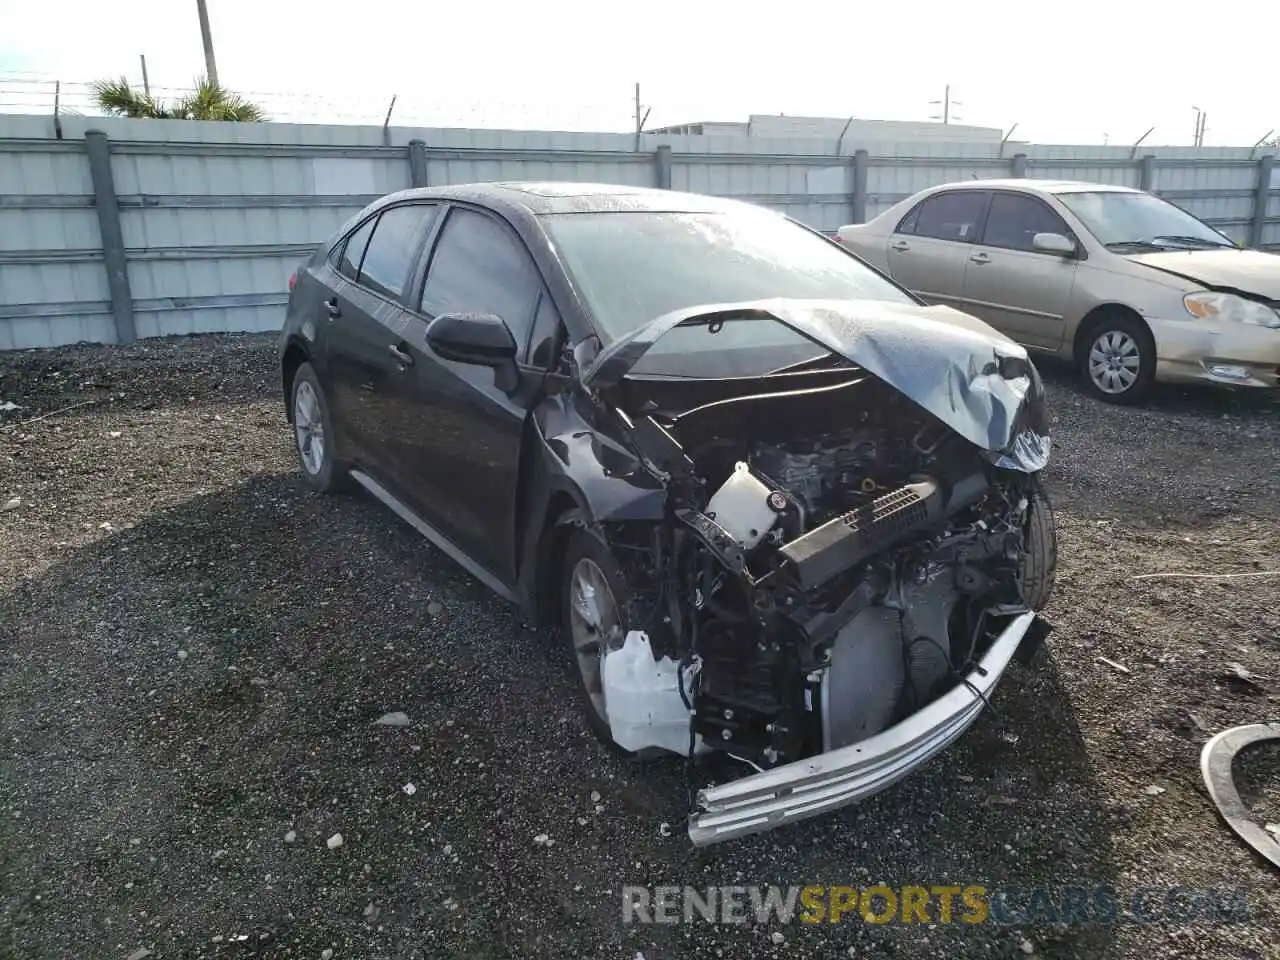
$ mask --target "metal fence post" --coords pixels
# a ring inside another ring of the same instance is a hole
[[[1011,176],[1015,178],[1027,178],[1028,156],[1024,153],[1017,153],[1012,157],[1011,164]]]
[[[103,131],[90,130],[85,133],[86,151],[94,194],[94,202],[101,235],[103,258],[116,333],[118,343],[131,343],[137,339],[134,312],[117,196],[115,191],[108,138]]]
[[[865,223],[867,219],[869,152],[865,149],[857,149],[853,156],[853,191],[851,199],[852,213],[852,222],[858,224]]]
[[[425,141],[419,139],[411,139],[408,145],[408,158],[410,170],[410,187],[425,187],[429,185],[428,165]]]
[[[1258,158],[1257,171],[1252,219],[1249,232],[1249,246],[1254,249],[1263,247],[1264,233],[1268,212],[1268,208],[1275,157],[1269,154]]]
[[[1154,192],[1156,169],[1156,155],[1148,154],[1142,157],[1140,162],[1139,177],[1139,189],[1146,192]]]
[[[672,175],[672,148],[668,145],[658,145],[655,151],[655,186],[661,189],[671,189]]]

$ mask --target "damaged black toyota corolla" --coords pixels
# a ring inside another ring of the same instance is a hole
[[[674,192],[594,185],[514,183],[410,190],[384,197],[354,217],[295,273],[280,350],[285,398],[305,479],[326,491],[356,481],[536,622],[559,624],[576,658],[587,721],[598,736],[625,752],[717,756],[745,775],[699,790],[688,830],[696,845],[761,831],[840,807],[885,788],[952,742],[973,722],[1013,657],[1027,658],[1047,630],[1037,614],[1049,597],[1057,557],[1052,514],[1038,477],[1051,452],[1042,385],[1026,351],[979,321],[947,307],[928,307],[832,241],[781,215],[745,204]]]

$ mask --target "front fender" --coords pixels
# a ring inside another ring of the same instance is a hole
[[[554,576],[557,562],[555,551],[557,520],[572,510],[582,523],[636,520],[661,521],[665,514],[666,486],[621,444],[599,433],[576,408],[581,399],[567,393],[546,398],[533,412],[527,444],[530,451],[523,490],[521,552],[518,580],[536,621],[542,622],[547,612],[545,605],[548,574]]]

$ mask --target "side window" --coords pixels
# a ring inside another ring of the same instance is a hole
[[[357,279],[361,261],[363,258],[368,241],[378,218],[373,216],[348,237],[337,263],[337,268],[339,272],[353,282]]]
[[[409,204],[386,209],[379,217],[360,267],[358,283],[389,296],[396,297],[400,295],[418,249],[418,243],[426,227],[438,213],[435,205]]]
[[[1044,203],[1030,196],[1007,193],[994,193],[984,233],[983,244],[1015,250],[1034,251],[1032,241],[1036,233],[1046,232],[1071,236],[1069,229],[1063,220]]]
[[[560,323],[560,316],[549,294],[544,290],[535,316],[530,338],[529,349],[530,365],[544,370],[553,367]]]
[[[914,234],[916,230],[916,226],[923,203],[919,203],[910,210],[907,214],[898,224],[894,232],[904,234]]]
[[[953,241],[974,242],[977,238],[977,229],[985,207],[987,196],[986,192],[975,190],[960,190],[931,196],[921,204],[914,231],[917,236]]]
[[[492,217],[464,208],[455,208],[449,214],[432,255],[420,304],[422,312],[432,317],[448,312],[478,312],[494,314],[506,321],[518,345],[524,346],[528,338],[536,299],[541,285],[536,268],[528,254],[511,230]]]

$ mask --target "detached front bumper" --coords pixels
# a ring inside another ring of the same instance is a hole
[[[967,676],[970,685],[960,685],[902,722],[864,741],[698,792],[697,804],[701,811],[690,818],[689,836],[696,847],[768,830],[834,810],[875,794],[900,780],[956,740],[973,723],[1037,618],[1029,611],[1014,618],[992,644],[984,658]]]

